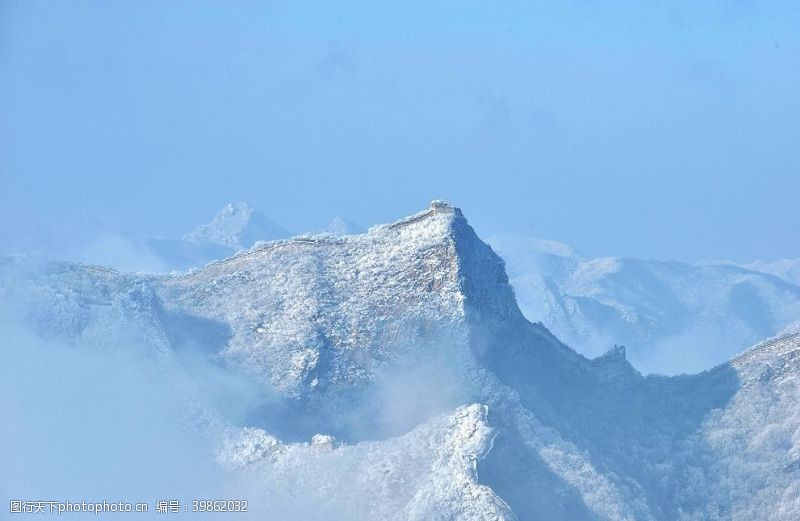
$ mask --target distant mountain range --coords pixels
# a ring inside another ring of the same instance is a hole
[[[519,308],[502,259],[476,235],[459,209],[438,201],[420,213],[359,235],[322,234],[268,242],[185,274],[139,275],[68,263],[35,263],[24,257],[6,257],[0,264],[0,298],[14,303],[16,316],[38,335],[84,352],[134,349],[163,366],[158,379],[173,382],[183,397],[181,410],[200,435],[215,442],[218,462],[240,480],[234,490],[247,490],[252,503],[261,505],[260,518],[379,519],[689,520],[710,519],[794,520],[800,517],[800,337],[792,334],[762,343],[710,371],[691,376],[642,376],[627,360],[622,346],[590,360],[563,343],[543,325],[529,321]],[[732,312],[748,312],[750,298],[788,299],[794,287],[775,278],[736,267],[715,265],[709,272],[675,263],[585,259],[559,245],[536,243],[552,279],[542,283],[554,297],[565,298],[561,283],[580,312],[594,311],[590,299],[607,308],[608,321],[625,320],[624,307],[635,303],[638,322],[658,322],[660,310],[702,311],[710,295]],[[215,382],[239,382],[237,374],[261,390],[247,399],[228,400]],[[777,308],[764,318],[741,321],[751,327],[770,325]]]
[[[199,226],[184,236],[183,240],[188,242],[211,243],[227,247],[235,251],[246,249],[258,241],[265,241],[285,238],[289,236],[288,232],[270,220],[262,213],[242,202],[228,204],[214,216],[211,222]]]
[[[219,211],[209,223],[200,225],[180,239],[146,238],[143,242],[143,247],[150,253],[158,258],[167,271],[172,270],[181,271],[201,266],[213,260],[228,257],[239,251],[247,249],[257,242],[286,238],[290,233],[267,218],[264,214],[241,202],[228,204]]]
[[[128,230],[119,229],[98,220],[78,220],[62,223],[26,223],[17,230],[8,230],[0,239],[0,254],[28,254],[51,260],[65,260],[112,267],[118,270],[155,273],[188,270],[251,248],[255,243],[288,238],[292,234],[243,201],[226,204],[208,223],[199,225],[179,238],[148,236]],[[314,232],[338,236],[364,232],[360,226],[344,218],[335,217],[324,227]]]
[[[706,262],[694,265],[677,262],[629,258],[589,258],[560,243],[512,236],[493,237],[489,242],[506,261],[509,275],[521,309],[529,320],[540,321],[560,338],[585,354],[595,356],[618,344],[625,345],[635,366],[645,372],[696,372],[723,362],[759,340],[775,335],[789,324],[800,320],[800,289],[792,277],[798,263],[791,261],[739,265],[729,262]]]
[[[785,259],[771,262],[765,261],[756,261],[738,265],[744,268],[773,275],[795,285],[800,285],[800,257],[793,259]],[[720,261],[719,264],[737,264],[730,261]]]
[[[157,256],[167,269],[180,271],[202,266],[211,261],[228,257],[239,251],[247,250],[257,243],[287,238],[292,234],[273,222],[261,212],[250,207],[246,202],[229,203],[219,211],[209,223],[200,225],[180,239],[147,238],[144,243],[146,248]],[[325,229],[318,232],[338,236],[361,232],[361,227],[345,219],[336,216]]]

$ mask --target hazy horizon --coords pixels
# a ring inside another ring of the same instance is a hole
[[[797,194],[800,187],[800,97],[798,11],[788,2],[633,3],[629,2],[380,3],[312,3],[266,2],[167,4],[160,2],[88,2],[54,3],[4,1],[0,7],[0,238],[22,231],[31,237],[47,227],[107,227],[176,238],[212,217],[226,202],[244,200],[293,233],[316,230],[338,215],[366,227],[419,211],[433,198],[444,198],[461,208],[483,238],[505,232],[562,241],[591,256],[621,256],[696,261],[704,259],[765,260],[799,257]]]

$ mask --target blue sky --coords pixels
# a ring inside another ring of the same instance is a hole
[[[800,9],[790,3],[744,1],[654,2],[469,2],[45,2],[0,0],[0,218],[7,234],[20,223],[63,222],[81,215],[162,236],[179,236],[232,199],[247,201],[293,232],[315,229],[337,214],[364,225],[389,221],[422,208],[431,198],[445,198],[462,207],[480,233],[520,232],[570,243],[586,253],[694,260],[706,258],[765,259],[800,256],[798,197],[800,190]]]

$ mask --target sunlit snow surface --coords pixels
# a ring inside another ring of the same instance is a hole
[[[219,467],[218,491],[247,496],[259,516],[316,519],[662,519],[800,519],[800,336],[792,335],[765,342],[726,364],[696,376],[643,377],[629,365],[621,348],[591,361],[562,344],[542,326],[528,322],[517,307],[501,258],[477,238],[458,209],[440,205],[410,218],[354,236],[311,236],[260,244],[249,251],[183,275],[133,276],[91,267],[60,264],[35,265],[24,258],[4,258],[0,288],[7,316],[35,332],[41,349],[71,350],[149,367],[181,413],[174,417],[201,441],[193,455]],[[30,439],[20,433],[38,428],[40,419],[13,409],[29,402],[25,375],[5,366],[0,390],[17,426],[4,435],[3,458],[22,468],[24,463],[12,454],[55,443],[46,436]],[[36,490],[31,471],[1,486],[2,490]],[[28,346],[21,340],[7,349],[24,366]],[[64,436],[80,425],[79,418],[57,433]],[[145,446],[154,439],[156,430],[139,436]],[[82,477],[84,489],[97,485],[93,477]]]

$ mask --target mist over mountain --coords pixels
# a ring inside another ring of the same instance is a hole
[[[291,235],[259,211],[242,202],[228,203],[208,223],[199,225],[180,239],[170,239],[149,237],[144,242],[144,246],[161,260],[165,268],[159,271],[185,270],[203,265],[214,260],[224,258],[251,247],[257,242],[285,238]]]
[[[83,218],[57,222],[28,222],[9,227],[0,239],[0,252],[7,254],[26,254],[52,260],[81,262],[112,267],[118,270],[155,273],[188,270],[218,259],[222,259],[253,246],[256,242],[287,238],[290,233],[270,220],[261,212],[242,202],[228,203],[207,223],[199,225],[180,238],[150,236],[129,228],[124,228],[96,219]],[[347,221],[340,219],[338,226],[340,232],[346,231]]]
[[[623,347],[589,359],[561,342],[545,325],[528,321],[519,308],[502,259],[476,235],[459,209],[438,201],[422,212],[360,235],[315,235],[268,242],[185,274],[137,275],[66,263],[32,262],[27,257],[5,257],[0,265],[0,297],[12,307],[3,316],[37,337],[41,348],[108,356],[126,366],[137,360],[170,389],[168,402],[196,441],[176,467],[176,480],[189,462],[216,460],[220,473],[212,487],[247,496],[260,515],[315,519],[528,519],[557,520],[796,519],[800,514],[800,336],[793,334],[765,342],[714,369],[689,377],[642,376],[628,361]],[[48,438],[77,429],[79,417],[54,434],[44,429],[43,420],[13,412],[15,451],[48,448]],[[40,490],[31,469],[6,490]],[[20,363],[27,361],[27,339],[6,347]],[[13,394],[21,378],[5,368],[4,380]],[[143,443],[164,434],[155,429],[142,432]],[[551,243],[548,255],[572,253]],[[121,390],[109,382],[102,392],[114,394]],[[95,485],[96,476],[82,476],[84,486]],[[589,263],[602,274],[615,271]],[[737,267],[737,277],[753,277]],[[23,435],[41,428],[38,438]],[[4,453],[18,467],[24,462]]]
[[[529,320],[542,322],[561,339],[584,354],[595,356],[618,344],[625,345],[633,364],[644,373],[657,372],[670,374],[698,372],[723,362],[760,340],[776,334],[789,324],[800,319],[800,289],[791,278],[792,261],[770,264],[701,263],[693,265],[678,262],[616,257],[592,258],[583,255],[560,243],[516,236],[497,236],[489,241],[507,263],[509,275],[521,309]],[[783,277],[769,271],[771,266],[774,273],[781,266]]]

